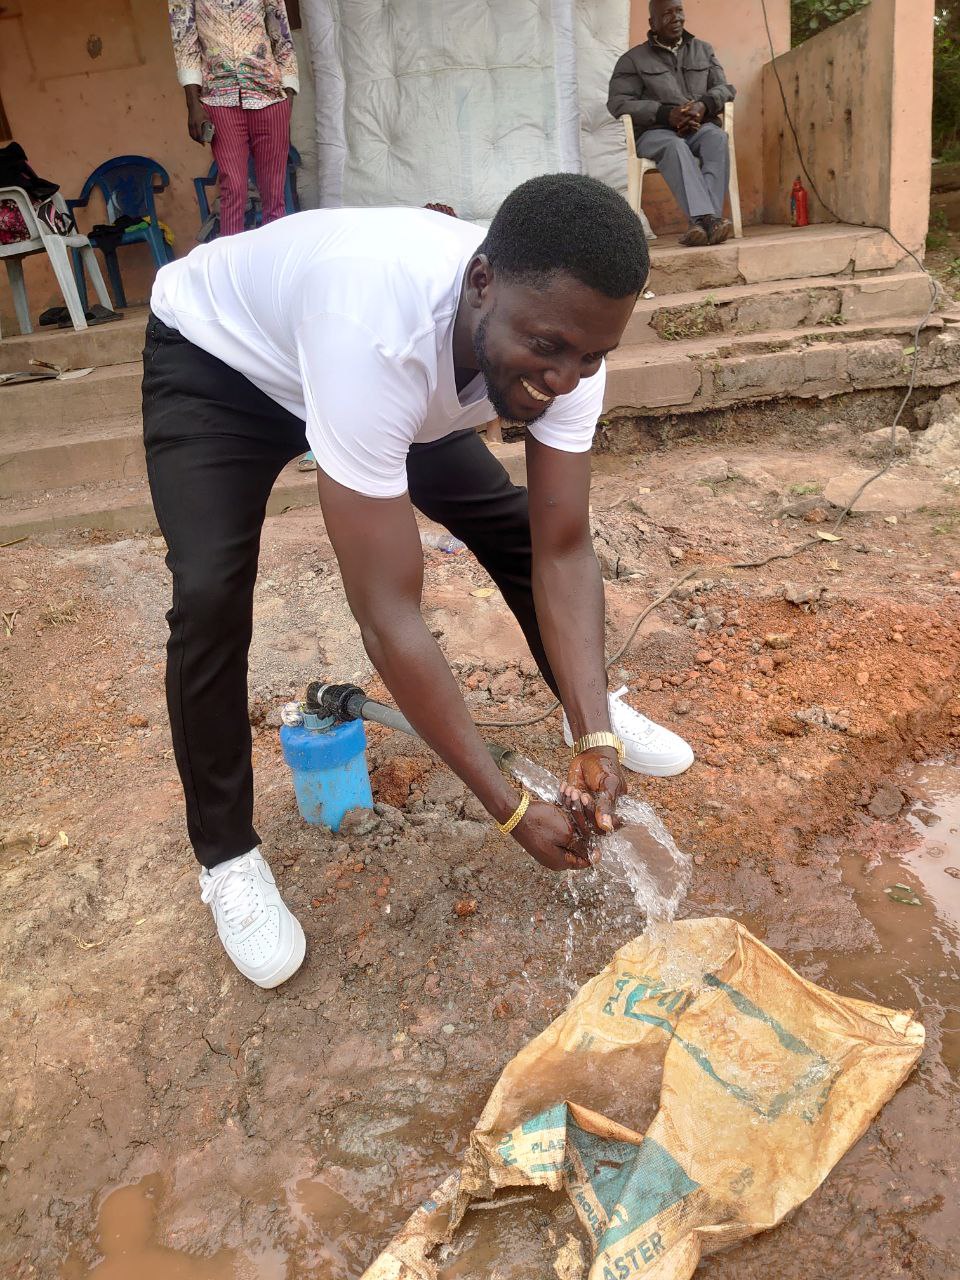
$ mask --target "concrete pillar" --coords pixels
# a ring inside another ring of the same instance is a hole
[[[825,30],[777,59],[776,65],[805,164],[823,198],[822,205],[811,191],[811,217],[816,221],[835,220],[888,228],[914,252],[922,252],[929,216],[934,0],[874,0],[857,14]],[[772,64],[765,67],[763,88],[765,220],[775,223],[787,221],[790,185],[802,169]]]
[[[935,0],[893,0],[893,90],[890,122],[889,229],[910,248],[922,255],[929,224],[931,175],[934,19]]]

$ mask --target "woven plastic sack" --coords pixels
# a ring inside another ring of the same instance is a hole
[[[583,987],[563,1014],[507,1064],[472,1134],[462,1171],[446,1181],[366,1272],[363,1280],[442,1280],[451,1242],[480,1214],[468,1212],[472,1203],[489,1200],[505,1188],[546,1187],[567,1192],[589,1244],[588,1257],[572,1263],[568,1239],[555,1264],[556,1275],[602,1280],[688,1280],[702,1255],[726,1248],[777,1224],[817,1188],[911,1071],[923,1049],[924,1029],[907,1014],[834,994],[806,981],[733,919],[704,919],[657,926],[621,949],[607,968]]]

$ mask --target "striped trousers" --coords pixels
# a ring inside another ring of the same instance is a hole
[[[260,193],[264,224],[277,219],[285,214],[284,190],[290,135],[291,100],[286,94],[283,100],[259,109],[209,106],[205,108],[215,127],[211,147],[219,172],[220,202],[220,235],[229,235],[244,231],[244,211],[247,199],[249,158],[253,156],[256,185]]]

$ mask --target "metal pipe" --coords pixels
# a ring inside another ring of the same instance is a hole
[[[359,718],[402,732],[414,737],[418,736],[406,717],[398,710],[367,698],[362,704],[359,711]]]
[[[319,682],[312,682],[308,687],[306,699],[307,709],[316,709],[341,721],[361,719],[419,738],[417,732],[401,712],[367,697],[363,690],[354,685],[324,685]],[[510,762],[515,754],[513,749],[496,743],[484,742],[498,768],[506,775],[511,776]]]

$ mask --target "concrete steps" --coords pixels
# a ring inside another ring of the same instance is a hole
[[[133,483],[106,482],[96,485],[77,485],[34,493],[29,497],[0,500],[0,544],[25,536],[41,534],[65,528],[95,528],[110,531],[158,531],[146,480]],[[298,473],[295,461],[282,472],[268,502],[267,515],[277,515],[289,509],[318,505],[316,478],[312,473]]]
[[[29,369],[29,360],[35,357],[64,368],[98,367],[133,362],[140,359],[148,310],[144,308],[134,308],[125,312],[122,320],[89,327],[79,333],[70,328],[63,329],[41,328],[30,335],[4,336],[0,344],[0,373]]]
[[[745,237],[712,248],[692,249],[680,247],[676,236],[661,238],[651,244],[651,272],[649,287],[658,296],[721,288],[727,286],[831,276],[848,276],[891,271],[903,260],[903,253],[887,233],[873,228],[852,227],[841,223],[797,228],[778,227],[747,227]]]
[[[625,409],[655,415],[699,411],[781,396],[831,396],[855,389],[906,385],[914,334],[931,301],[929,281],[882,230],[832,225],[793,229],[781,227],[750,228],[744,239],[713,248],[686,250],[671,236],[651,246],[651,297],[640,299],[619,350],[608,360],[606,411]],[[93,366],[94,372],[80,379],[0,387],[0,540],[62,527],[151,528],[155,524],[146,484],[140,420],[140,361],[146,309],[138,309],[117,322],[82,331],[50,330],[0,341],[0,372],[29,368],[31,358],[69,369]],[[960,318],[946,311],[926,322],[921,337],[918,385],[940,386],[960,380]],[[269,510],[316,502],[314,478],[290,467],[277,484]]]
[[[40,431],[33,429],[21,434],[0,429],[0,499],[24,497],[63,486],[126,484],[145,481],[146,475],[141,419],[139,413],[93,423],[74,423],[60,430]]]
[[[749,334],[830,324],[839,328],[890,316],[922,318],[932,301],[929,279],[921,270],[874,277],[844,277],[822,276],[797,280],[733,285],[640,300],[626,329],[621,346],[630,346],[645,343],[673,342],[716,334]]]
[[[74,380],[42,380],[0,388],[0,443],[42,429],[53,439],[61,432],[86,423],[95,423],[120,416],[140,413],[142,366],[138,361],[94,368],[90,375]]]
[[[608,358],[605,410],[640,408],[650,415],[701,411],[784,396],[827,397],[857,390],[905,386],[910,377],[916,316],[886,318],[846,329],[825,326],[748,335],[726,335],[668,343],[644,343],[619,349]],[[917,386],[943,386],[960,381],[960,326],[952,318],[935,315],[922,327]]]

